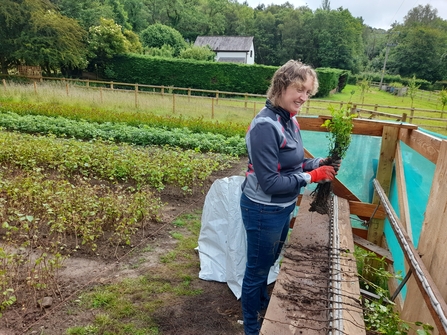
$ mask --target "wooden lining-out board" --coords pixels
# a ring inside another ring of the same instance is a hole
[[[359,335],[366,334],[363,316],[363,311],[360,296],[360,288],[357,273],[356,259],[353,254],[354,250],[354,244],[350,220],[349,213],[349,203],[344,199],[338,197],[338,224],[340,239],[340,254],[341,276],[341,286],[343,309],[342,314],[343,324],[343,329],[341,329],[341,334],[354,335]]]
[[[330,278],[329,261],[329,236],[330,220],[329,216],[307,211],[312,200],[307,192],[302,199],[298,214],[285,251],[280,271],[275,284],[269,306],[264,318],[260,334],[267,335],[290,335],[295,334],[318,335],[327,335],[330,326],[329,322],[328,293]],[[351,335],[360,335],[365,334],[362,310],[359,298],[360,294],[355,260],[352,254],[354,246],[349,215],[349,205],[346,199],[342,199],[339,210],[344,212],[339,218],[340,232],[340,248],[345,251],[349,249],[349,252],[343,252],[341,259],[341,275],[343,283],[341,287],[343,305],[344,309],[342,313],[344,334]]]

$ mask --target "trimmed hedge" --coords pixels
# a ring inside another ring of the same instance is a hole
[[[337,89],[337,92],[341,92],[345,87],[348,82],[349,75],[349,71],[344,70],[322,67],[317,69],[316,70],[318,75],[318,79],[320,83],[320,87],[315,97],[320,98],[327,97],[333,89]]]
[[[191,88],[207,90],[258,94],[265,95],[274,73],[279,67],[272,66],[214,62],[155,57],[132,54],[127,54],[114,57],[108,64],[105,72],[110,80],[131,83],[136,83],[145,85],[172,86],[183,88]],[[325,68],[316,68],[320,84],[320,90],[317,96],[322,97],[328,96],[330,91],[336,87],[340,92],[347,83],[349,72],[345,70]]]
[[[107,67],[107,73],[111,80],[150,85],[159,85],[222,91],[247,93],[256,94],[265,94],[268,88],[271,79],[277,67],[269,66],[211,62],[179,59],[171,59],[138,55],[121,55],[113,58]]]

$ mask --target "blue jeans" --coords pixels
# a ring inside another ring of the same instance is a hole
[[[252,201],[243,194],[242,194],[240,202],[242,218],[247,234],[247,260],[245,273],[243,281],[241,298],[245,335],[258,335],[262,323],[258,316],[263,309],[267,308],[269,297],[267,290],[267,281],[270,268],[274,264],[280,253],[289,231],[290,215],[295,208],[295,204],[285,207],[260,204]]]

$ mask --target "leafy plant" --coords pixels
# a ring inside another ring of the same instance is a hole
[[[328,164],[343,159],[349,147],[351,140],[351,134],[353,126],[352,120],[356,115],[349,113],[349,110],[345,109],[340,109],[336,110],[332,105],[329,108],[331,112],[332,118],[325,121],[322,126],[328,128],[329,149]],[[321,214],[329,214],[329,202],[332,189],[332,185],[331,181],[326,183],[318,184],[316,188],[312,193],[313,199],[309,211],[315,211]]]
[[[413,107],[414,103],[414,99],[416,95],[418,90],[421,85],[417,85],[416,82],[416,77],[414,76],[409,80],[408,85],[408,95],[410,96],[411,102],[411,107]]]
[[[360,86],[361,92],[361,98],[362,104],[364,103],[365,95],[369,90],[371,83],[369,79],[365,78],[362,79],[362,80],[358,82],[358,86]]]
[[[445,89],[443,89],[443,90],[439,92],[439,98],[438,98],[441,104],[442,108],[441,117],[443,117],[443,115],[444,109],[446,104],[447,106],[447,90]]]
[[[217,122],[207,121],[200,117],[195,118],[182,116],[174,116],[170,115],[162,116],[147,112],[136,112],[132,110],[114,111],[106,109],[84,107],[77,105],[75,106],[65,105],[58,103],[29,103],[6,101],[1,101],[0,106],[0,113],[11,112],[21,115],[38,115],[56,117],[62,117],[73,120],[103,123],[107,122],[124,124],[130,126],[138,127],[145,125],[156,128],[162,128],[166,130],[174,128],[187,128],[194,133],[207,133],[220,134],[226,137],[239,136],[245,136],[247,124],[241,124],[233,122]]]
[[[363,298],[364,318],[366,329],[376,334],[393,335],[407,335],[411,330],[415,331],[417,335],[432,335],[433,326],[418,321],[414,322],[403,321],[396,310],[395,305],[390,299],[388,288],[388,280],[392,278],[402,279],[399,274],[395,275],[386,270],[386,263],[384,259],[379,257],[374,253],[355,246],[354,255],[356,259],[359,278],[361,287],[377,296],[377,300],[366,297]]]
[[[71,137],[83,140],[100,139],[122,143],[127,143],[144,146],[151,145],[167,145],[187,149],[191,149],[200,152],[215,152],[235,155],[236,156],[247,153],[243,137],[238,135],[230,137],[226,137],[220,134],[204,133],[194,133],[187,128],[177,128],[165,129],[143,125],[139,127],[130,126],[118,123],[99,123],[80,120],[72,120],[61,117],[49,117],[37,115],[27,115],[21,116],[15,113],[1,113],[0,126],[10,130],[16,130],[28,133],[51,134],[61,137]]]

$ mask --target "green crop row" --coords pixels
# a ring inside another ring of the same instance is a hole
[[[56,117],[61,116],[69,119],[82,120],[101,123],[105,122],[122,123],[132,126],[148,125],[152,127],[156,127],[168,129],[179,128],[187,128],[194,133],[211,133],[224,135],[225,137],[240,136],[244,136],[248,125],[229,122],[225,123],[206,121],[201,118],[186,118],[182,116],[160,116],[149,112],[132,110],[126,111],[111,111],[106,109],[90,108],[78,106],[62,105],[54,103],[50,104],[38,104],[4,101],[0,101],[0,112],[13,112],[22,115],[39,115]]]
[[[209,153],[205,155],[192,150],[185,150],[168,147],[138,147],[127,144],[116,144],[100,140],[87,142],[71,139],[63,139],[57,138],[53,135],[43,136],[37,136],[2,131],[0,135],[0,163],[6,163],[14,165],[26,170],[37,168],[48,170],[55,170],[67,176],[75,174],[114,182],[134,182],[137,186],[146,185],[158,189],[162,189],[167,185],[173,185],[189,191],[196,184],[200,185],[211,173],[225,168],[235,161],[234,157],[222,154]]]
[[[146,186],[138,190],[120,185],[111,186],[106,183],[100,183],[81,176],[71,176],[69,180],[54,173],[45,173],[38,168],[28,171],[9,170],[4,167],[0,174],[0,219],[2,223],[1,230],[4,240],[23,247],[42,248],[54,253],[70,247],[69,252],[77,249],[82,245],[87,245],[96,250],[98,241],[106,236],[110,242],[116,245],[130,242],[130,237],[140,228],[150,220],[160,221],[160,209],[162,205],[159,198],[155,197]],[[70,241],[74,240],[74,245],[67,246],[67,236],[71,236]]]
[[[2,246],[0,250],[0,313],[16,302],[24,306],[36,306],[38,300],[45,296],[45,292],[58,290],[57,272],[64,259],[75,252],[88,252],[92,250],[99,255],[105,255],[107,243],[115,249],[122,245],[130,245],[132,236],[139,232],[142,237],[152,222],[160,222],[162,204],[159,198],[153,195],[147,186],[137,190],[131,187],[102,182],[79,176],[64,177],[54,171],[45,172],[38,168],[27,171],[3,163],[0,172],[0,236],[2,236]]]
[[[0,126],[8,130],[14,130],[28,133],[53,134],[57,136],[72,137],[83,140],[100,139],[118,142],[130,143],[137,145],[166,145],[203,152],[216,152],[235,155],[241,155],[246,153],[246,149],[244,139],[238,135],[231,137],[226,137],[220,134],[204,133],[194,133],[186,127],[182,129],[178,128],[166,129],[151,127],[144,125],[137,127],[108,122],[102,123],[90,122],[82,120],[73,120],[62,117],[51,117],[36,115],[21,115],[11,112],[0,113]]]

